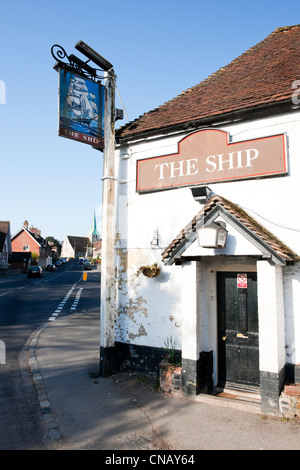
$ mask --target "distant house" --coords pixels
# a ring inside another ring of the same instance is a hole
[[[100,240],[101,241],[96,241],[93,245],[93,257],[94,259],[98,258],[102,258],[101,257],[102,241]]]
[[[4,268],[8,267],[9,257],[12,253],[11,240],[10,221],[0,221],[0,267]]]
[[[40,266],[45,267],[52,261],[51,254],[51,248],[42,236],[40,230],[32,226],[28,230],[28,221],[25,221],[23,227],[16,232],[11,238],[12,248],[13,253],[29,253],[36,255],[38,258],[38,262]]]
[[[92,246],[91,242],[89,237],[84,237],[72,236],[68,235],[63,243],[61,253],[61,257],[71,259],[69,258],[85,257],[89,255],[89,252]]]

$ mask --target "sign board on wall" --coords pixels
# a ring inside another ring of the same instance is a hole
[[[238,274],[237,277],[237,287],[240,288],[247,288],[247,274]]]
[[[70,139],[79,141],[93,146],[103,150],[104,148],[104,92],[105,88],[100,84],[71,72],[61,69],[59,71],[59,135]]]
[[[150,158],[137,161],[137,180],[136,191],[141,192],[147,192],[208,183],[248,179],[287,174],[287,158],[285,134],[281,134],[255,139],[233,143],[229,141],[229,132],[213,129],[208,129],[195,132],[182,139],[178,144],[178,153]]]

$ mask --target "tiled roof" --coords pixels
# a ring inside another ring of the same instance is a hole
[[[178,251],[189,241],[192,240],[191,234],[196,232],[196,228],[201,220],[204,220],[215,209],[220,208],[223,214],[227,214],[248,232],[251,236],[256,238],[262,245],[267,247],[271,254],[272,254],[283,263],[289,263],[288,264],[299,261],[300,257],[284,244],[276,237],[262,226],[237,205],[226,199],[220,196],[215,195],[205,204],[203,208],[177,236],[162,253],[162,258],[165,264],[172,264]]]
[[[300,79],[300,63],[299,59],[300,41],[300,24],[276,29],[269,36],[224,67],[220,69],[198,85],[188,89],[176,97],[117,130],[116,135],[117,139],[124,139],[139,135],[189,123],[212,119],[225,114],[270,105],[290,101],[293,93],[292,84],[295,80]]]
[[[98,240],[100,241],[96,241],[93,246],[93,250],[101,250],[102,246],[102,240]]]
[[[21,232],[24,232],[31,236],[36,242],[38,245],[42,246],[46,246],[47,244],[47,243],[42,236],[38,233],[34,231],[28,230],[27,228],[23,227],[17,231],[12,237],[12,241],[13,240],[21,234]]]
[[[1,254],[4,244],[8,231],[10,224],[10,222],[6,221],[0,221],[0,252]]]
[[[10,222],[8,221],[0,221],[0,232],[5,233],[3,234],[7,234],[10,224]]]
[[[86,251],[87,246],[88,247],[91,247],[91,243],[89,238],[87,237],[72,236],[68,236],[69,241],[72,247],[77,251],[81,252]]]
[[[46,243],[44,239],[40,234],[41,233],[38,233],[34,231],[28,230],[25,228],[24,227],[24,231],[25,231],[31,235],[41,246],[45,245]]]

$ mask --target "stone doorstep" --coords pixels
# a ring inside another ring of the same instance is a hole
[[[215,395],[219,397],[223,397],[232,399],[236,400],[247,401],[255,403],[261,403],[261,397],[260,393],[250,392],[245,391],[226,388],[225,388],[218,391],[217,389]]]

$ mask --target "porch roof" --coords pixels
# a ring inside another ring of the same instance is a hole
[[[247,238],[257,245],[265,255],[269,255],[276,264],[291,264],[300,261],[300,256],[295,253],[275,236],[244,211],[241,207],[218,195],[216,195],[211,198],[191,221],[187,224],[162,253],[162,260],[167,265],[171,265],[180,259],[188,246],[196,239],[197,235],[196,229],[199,225],[201,221],[206,225],[221,215],[240,232]]]

